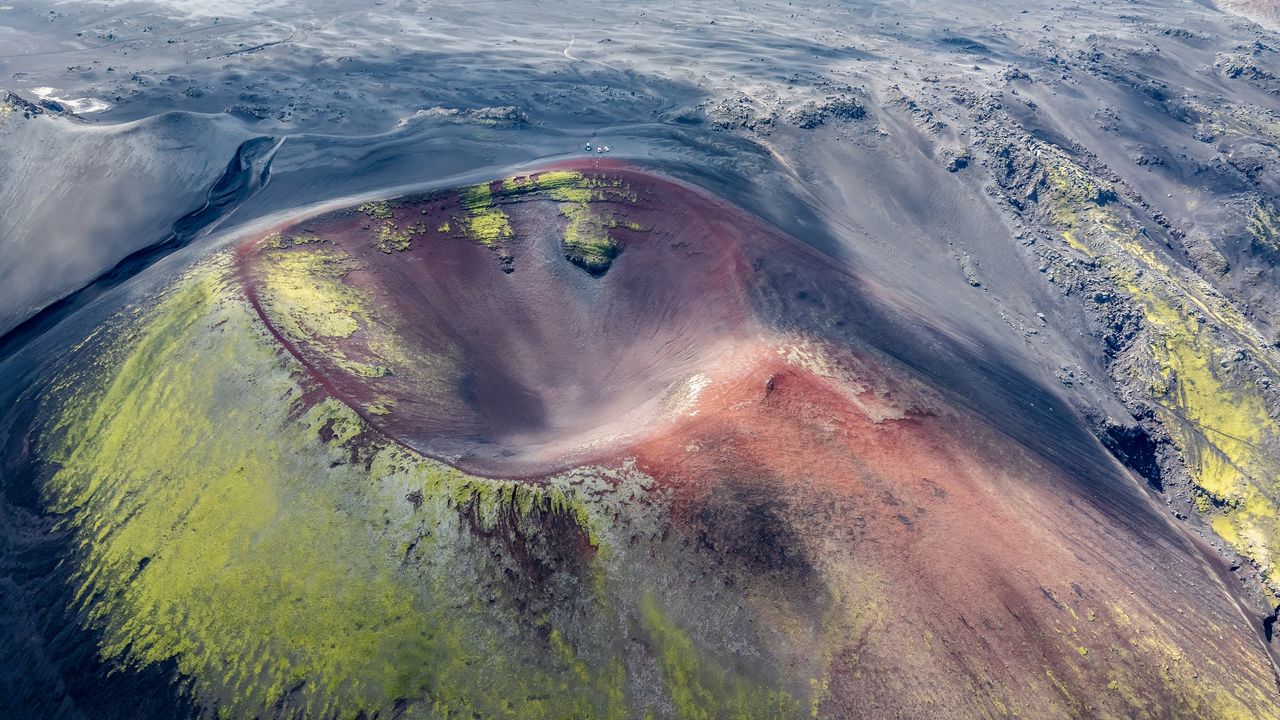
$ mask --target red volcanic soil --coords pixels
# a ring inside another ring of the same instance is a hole
[[[1183,708],[1180,717],[1228,717],[1234,692],[1255,703],[1243,717],[1263,717],[1274,704],[1274,675],[1258,639],[1193,547],[1170,528],[1154,535],[1120,524],[1075,492],[1068,476],[897,369],[887,358],[803,342],[783,352],[767,344],[739,348],[732,363],[717,368],[695,404],[679,419],[629,449],[639,466],[675,493],[679,521],[767,588],[755,590],[766,598],[793,598],[807,570],[842,579],[834,585],[859,618],[850,626],[829,625],[832,665],[820,717],[1140,717],[1140,709]],[[1219,706],[1201,696],[1212,685],[1228,688]]]
[[[424,225],[406,252],[381,252],[372,238],[383,221],[357,212],[334,213],[282,229],[282,234],[313,233],[356,260],[344,281],[373,297],[373,321],[396,338],[395,353],[367,347],[370,333],[360,332],[345,342],[349,356],[379,357],[389,366],[397,359],[427,371],[367,378],[335,363],[332,348],[308,338],[282,337],[294,353],[323,375],[326,383],[383,431],[418,450],[477,473],[525,476],[556,470],[618,451],[619,440],[660,421],[680,400],[682,384],[721,360],[726,340],[759,334],[748,291],[751,256],[780,252],[790,241],[743,213],[666,180],[621,167],[567,166],[594,180],[622,183],[628,197],[593,200],[591,210],[617,220],[610,233],[621,249],[608,271],[598,278],[566,260],[561,243],[567,222],[558,203],[544,196],[503,198],[500,182],[492,185],[513,230],[512,237],[489,248],[467,236],[458,193],[401,200],[391,210],[396,226]],[[250,292],[257,296],[271,247],[249,244],[242,251],[243,272]],[[379,397],[395,400],[388,414],[368,412]],[[320,245],[306,245],[289,250],[309,253]],[[265,311],[269,326],[279,324]]]
[[[676,523],[762,617],[782,616],[785,607],[808,607],[815,640],[801,650],[826,658],[819,713],[822,717],[1063,717],[1266,716],[1277,708],[1274,674],[1256,634],[1191,543],[1166,521],[1119,466],[1091,459],[1081,469],[1054,466],[890,357],[864,346],[841,346],[806,330],[837,322],[822,316],[784,322],[789,273],[804,272],[806,293],[849,284],[854,279],[794,240],[737,209],[678,183],[619,165],[561,166],[628,191],[592,202],[593,210],[615,218],[619,255],[598,277],[567,261],[561,243],[568,220],[560,203],[536,193],[504,198],[501,183],[490,186],[513,231],[510,239],[486,248],[460,229],[464,198],[458,192],[403,199],[390,208],[395,226],[426,225],[405,251],[382,252],[373,239],[381,220],[352,210],[309,219],[281,231],[314,233],[324,241],[278,250],[265,241],[242,247],[241,268],[251,298],[267,292],[276,253],[336,248],[351,259],[342,280],[371,300],[359,331],[338,340],[293,336],[283,330],[268,302],[259,303],[264,320],[330,391],[399,442],[477,474],[534,477],[579,463],[633,460],[671,494]],[[338,356],[384,363],[391,371],[380,376],[351,371]],[[1125,488],[1095,495],[1088,488]]]

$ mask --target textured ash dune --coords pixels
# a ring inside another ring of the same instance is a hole
[[[0,268],[0,284],[4,289],[0,330],[7,332],[51,303],[83,287],[105,270],[138,250],[163,241],[181,217],[202,207],[212,186],[251,134],[226,117],[173,113],[121,125],[95,126],[67,123],[41,114],[22,122],[18,108],[2,121],[0,173],[6,178],[1,201],[7,209],[0,224],[5,262]]]
[[[1273,30],[1277,28],[1280,23],[1280,10],[1275,5],[1264,0],[1223,0],[1217,4],[1223,9],[1241,15]]]
[[[579,2],[339,4],[285,0],[269,3],[65,3],[0,9],[0,215],[0,654],[0,713],[24,717],[332,716],[711,717],[1275,717],[1278,697],[1271,626],[1280,597],[1280,315],[1280,41],[1268,3],[1139,0],[1122,4],[859,2],[587,6]]]

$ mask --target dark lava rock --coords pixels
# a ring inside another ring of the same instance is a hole
[[[790,114],[788,118],[790,123],[803,129],[814,129],[824,124],[829,120],[835,120],[854,121],[862,119],[866,116],[866,108],[856,99],[847,95],[829,96],[821,103],[807,103]]]

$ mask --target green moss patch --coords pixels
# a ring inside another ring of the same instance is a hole
[[[1231,364],[1236,348],[1244,348],[1270,378],[1280,381],[1280,357],[1248,319],[1203,280],[1187,275],[1143,246],[1138,235],[1109,204],[1116,196],[1081,167],[1046,144],[1038,148],[1048,165],[1050,211],[1071,247],[1099,261],[1104,271],[1140,312],[1151,339],[1145,358],[1133,370],[1143,372],[1161,417],[1198,487],[1194,502],[1215,531],[1236,550],[1257,562],[1274,585],[1280,542],[1280,459],[1272,449],[1280,440],[1280,427],[1266,405],[1263,379]],[[1259,207],[1249,226],[1256,242],[1266,247],[1274,242],[1275,214],[1269,208]]]
[[[361,212],[375,219],[388,220],[393,217],[393,213],[389,203],[381,200],[365,203],[357,207],[357,211]]]
[[[472,477],[389,443],[339,401],[308,399],[292,356],[280,352],[235,287],[229,265],[218,261],[181,282],[120,342],[65,387],[76,390],[58,402],[44,451],[58,469],[44,489],[47,506],[76,537],[75,598],[86,624],[101,633],[100,656],[124,668],[171,662],[207,716],[484,718],[627,718],[641,715],[632,694],[634,680],[615,632],[627,623],[611,578],[634,576],[616,565],[640,530],[617,520],[623,511],[638,519],[653,482],[629,470],[580,469],[538,485]],[[771,717],[778,701],[772,691],[752,689],[692,646],[678,628],[653,610],[644,615],[662,649],[663,675],[689,717],[722,717],[717,708],[735,708],[733,717]],[[334,317],[316,321],[304,314],[290,320],[315,332],[344,332],[355,322],[333,307]]]
[[[513,237],[509,217],[497,204],[489,183],[483,183],[466,188],[459,197],[464,213],[462,223],[468,238],[485,245],[492,245],[508,241]]]

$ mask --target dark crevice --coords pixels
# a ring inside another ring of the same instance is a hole
[[[1140,425],[1121,425],[1110,419],[1099,421],[1090,417],[1090,422],[1096,435],[1107,450],[1125,466],[1143,478],[1151,488],[1158,492],[1164,492],[1163,478],[1157,454],[1158,442]]]

